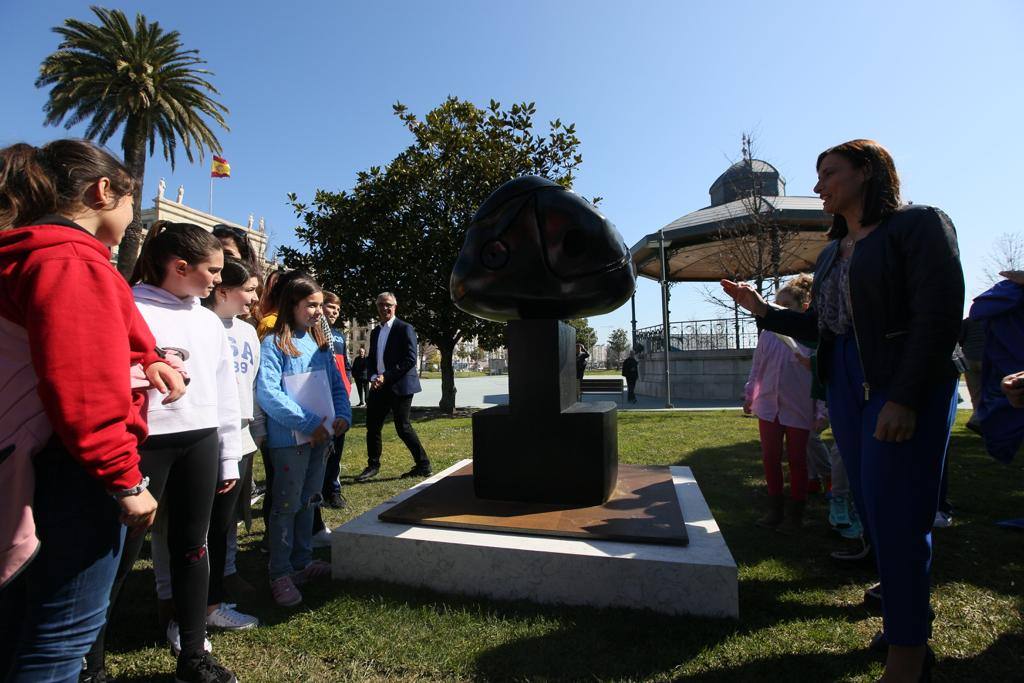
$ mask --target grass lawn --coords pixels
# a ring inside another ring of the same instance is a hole
[[[585,376],[621,376],[620,370],[616,369],[594,370],[589,370],[589,369],[585,371]]]
[[[455,379],[477,377],[485,377],[489,375],[489,373],[481,371],[455,371]],[[437,371],[426,371],[418,373],[421,379],[441,379],[442,377],[441,372]]]
[[[661,616],[643,611],[567,608],[449,596],[377,582],[356,583],[328,582],[304,588],[305,605],[293,611],[274,607],[267,590],[241,610],[257,614],[264,624],[255,631],[211,634],[215,654],[245,681],[598,680],[825,681],[876,681],[882,663],[864,648],[882,620],[861,607],[861,591],[874,579],[871,570],[835,566],[826,555],[838,542],[826,526],[826,503],[819,497],[809,504],[810,526],[800,538],[786,537],[754,527],[764,497],[756,421],[733,412],[633,413],[619,415],[620,460],[626,463],[691,465],[740,569],[740,620]],[[950,497],[956,508],[954,527],[936,530],[932,602],[937,616],[932,644],[938,656],[936,681],[1010,681],[1024,677],[1024,534],[995,528],[994,519],[1024,515],[1024,461],[1004,467],[985,455],[979,439],[964,429],[962,413],[952,440]],[[127,583],[108,638],[110,671],[121,681],[172,681],[173,662],[158,631],[152,576],[147,561],[140,561]],[[389,425],[384,432],[384,471],[373,483],[343,487],[353,509],[324,512],[333,527],[403,490],[409,482],[397,478],[412,462]],[[470,420],[423,417],[415,425],[437,470],[470,455]],[[239,571],[262,589],[266,584],[266,557],[256,548],[262,528],[240,537]],[[345,450],[343,476],[360,472],[365,460],[365,431],[359,410]]]

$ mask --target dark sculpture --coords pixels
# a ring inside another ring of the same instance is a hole
[[[451,277],[451,294],[458,307],[481,318],[509,322],[506,326],[509,372],[509,404],[478,411],[473,417],[474,489],[479,498],[584,506],[606,503],[617,481],[617,413],[613,402],[576,402],[575,330],[559,319],[604,313],[619,306],[631,296],[635,287],[635,272],[629,251],[614,226],[583,198],[542,177],[528,176],[505,183],[488,198],[475,215]]]

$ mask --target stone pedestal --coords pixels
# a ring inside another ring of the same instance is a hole
[[[645,609],[671,614],[688,614],[738,618],[738,569],[689,467],[672,467],[671,471],[690,543],[686,547],[610,541],[594,541],[407,525],[379,521],[378,516],[387,509],[467,464],[466,459],[336,529],[332,537],[332,563],[334,579],[381,580],[439,591],[506,600],[529,600],[542,603]]]

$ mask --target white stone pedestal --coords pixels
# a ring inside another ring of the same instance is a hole
[[[380,580],[441,591],[507,600],[523,599],[543,603],[648,609],[669,614],[688,614],[738,618],[738,578],[736,564],[688,466],[670,468],[690,540],[688,547],[587,540],[385,523],[377,517],[384,510],[463,466],[469,460],[463,460],[336,529],[332,536],[332,574],[335,579]]]

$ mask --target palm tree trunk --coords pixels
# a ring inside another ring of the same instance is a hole
[[[144,180],[146,157],[146,144],[145,130],[136,116],[132,115],[128,117],[122,142],[125,164],[136,181],[132,222],[128,227],[120,244],[117,259],[117,269],[128,280],[134,268],[140,248],[142,232],[142,195]]]

